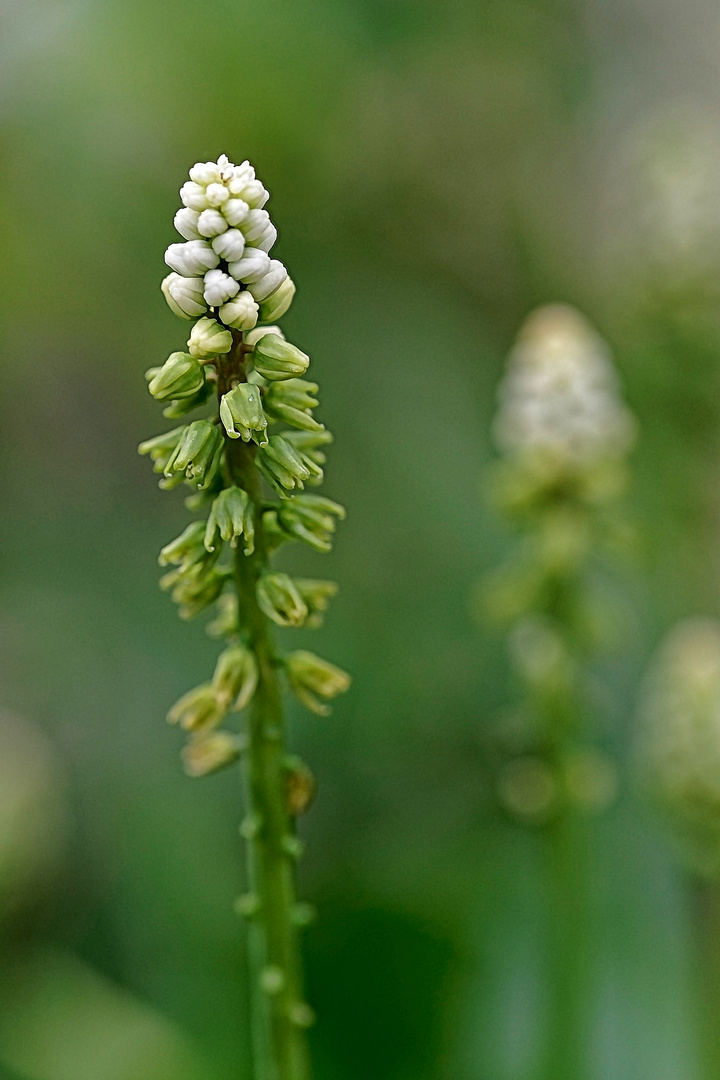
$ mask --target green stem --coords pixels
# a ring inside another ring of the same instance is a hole
[[[249,918],[248,942],[253,1053],[256,1080],[311,1080],[311,1067],[306,1032],[309,1010],[304,1001],[295,886],[296,836],[286,802],[285,767],[286,748],[282,701],[271,626],[256,600],[256,584],[268,565],[262,518],[263,504],[260,476],[254,461],[255,447],[236,440],[226,440],[229,478],[247,492],[254,505],[255,551],[247,557],[238,545],[235,563],[235,579],[239,597],[242,628],[257,661],[259,677],[248,718],[248,747],[243,759],[247,814],[242,830],[248,848]],[[235,377],[243,378],[241,338],[228,361],[235,364]],[[227,370],[222,384],[232,376]]]
[[[588,989],[592,963],[588,905],[588,837],[586,825],[575,812],[566,812],[548,827],[544,840],[547,873],[548,967],[550,979],[548,1020],[542,1075],[548,1080],[574,1080],[587,1075],[589,1068],[588,1016],[589,1012]]]
[[[699,1022],[699,1039],[703,1062],[702,1075],[709,1080],[716,1080],[720,1075],[720,1040],[718,1033],[720,1022],[720,887],[717,883],[696,879],[691,882],[691,890],[694,903],[694,917],[696,939],[695,960],[697,1014]]]

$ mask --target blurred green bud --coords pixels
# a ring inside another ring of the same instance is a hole
[[[206,313],[207,307],[204,298],[204,281],[203,277],[193,278],[185,278],[174,272],[165,278],[161,284],[161,289],[171,310],[180,317],[191,320]]]
[[[185,398],[195,394],[201,389],[205,381],[205,375],[201,366],[196,359],[188,354],[180,352],[174,352],[167,360],[162,367],[158,369],[151,379],[148,386],[149,391],[158,401]]]
[[[325,429],[316,432],[302,431],[285,432],[283,438],[292,445],[301,456],[306,465],[310,462],[317,466],[322,466],[326,460],[326,456],[320,448],[333,442],[333,435]]]
[[[215,638],[228,637],[238,634],[239,624],[239,604],[237,595],[231,592],[222,594],[218,599],[216,606],[216,617],[205,626],[208,635]]]
[[[274,489],[285,499],[286,491],[290,491],[297,487],[303,487],[303,482],[311,477],[311,469],[301,455],[284,436],[277,435],[269,438],[267,445],[261,448],[256,460],[259,467]]]
[[[285,314],[293,300],[296,290],[293,280],[288,276],[270,295],[261,302],[259,313],[260,320],[265,323],[271,323]]]
[[[164,575],[160,582],[161,588],[170,592],[172,598],[179,606],[179,614],[182,619],[189,619],[195,617],[217,600],[231,574],[229,570],[209,567],[202,563],[194,563],[187,569],[182,567]]]
[[[227,711],[227,707],[221,703],[212,684],[206,682],[196,687],[181,697],[170,710],[167,715],[168,723],[177,724],[186,731],[204,731],[211,730],[221,722]]]
[[[277,513],[275,510],[267,510],[262,514],[264,539],[266,548],[269,555],[283,544],[294,540],[279,524]]]
[[[317,384],[301,379],[289,379],[271,383],[265,396],[265,406],[269,416],[297,428],[312,431],[325,429],[312,415],[311,410],[319,405],[316,396],[318,389]]]
[[[214,424],[207,420],[198,420],[186,426],[176,449],[165,467],[165,476],[171,478],[174,474],[178,475],[183,474],[188,481],[196,482],[198,487],[208,487],[218,472],[222,458],[223,444],[222,434]]]
[[[185,429],[181,426],[143,442],[138,446],[138,454],[143,455],[149,455],[154,464],[154,472],[159,473],[163,472],[176,449]]]
[[[197,359],[205,359],[229,352],[232,346],[232,334],[215,320],[211,318],[206,317],[200,319],[193,327],[187,344],[190,354]]]
[[[204,533],[204,545],[208,551],[214,551],[218,536],[224,541],[229,541],[235,546],[238,537],[244,536],[246,543],[244,550],[245,555],[253,554],[254,546],[254,517],[252,504],[246,492],[236,487],[230,487],[221,491],[214,501]]]
[[[264,575],[259,579],[256,592],[259,606],[267,616],[280,626],[301,626],[308,615],[308,609],[293,580],[286,573],[271,573]]]
[[[303,375],[307,370],[310,361],[308,355],[276,334],[265,334],[257,341],[252,354],[255,369],[268,380],[283,380]]]
[[[332,550],[332,539],[336,525],[335,518],[344,519],[345,511],[341,505],[321,496],[304,494],[296,496],[279,507],[277,511],[279,524],[291,536],[306,543],[318,551],[325,552]]]
[[[255,385],[245,382],[223,395],[220,406],[220,416],[230,438],[242,438],[246,443],[252,439],[261,446],[267,445],[267,420],[263,408],[260,389]]]
[[[204,735],[191,739],[182,751],[182,758],[186,774],[191,777],[200,777],[214,773],[234,763],[239,759],[244,745],[241,737],[225,731],[215,731],[208,735]]]
[[[223,651],[217,661],[212,684],[219,704],[224,708],[239,712],[247,705],[255,691],[258,680],[258,670],[254,655],[242,645],[236,645]]]
[[[337,594],[338,588],[336,582],[311,579],[294,578],[295,584],[307,607],[309,614],[304,624],[307,628],[316,628],[323,624],[323,616],[329,605],[329,600]]]
[[[524,824],[539,826],[547,824],[558,812],[560,807],[560,789],[556,773],[550,765],[538,756],[522,756],[507,763],[501,770],[498,779],[498,796],[505,810],[512,816]]]
[[[346,692],[350,685],[351,680],[349,675],[331,663],[307,651],[300,650],[289,654],[285,660],[286,670],[291,687],[301,702],[308,708],[319,715],[327,715],[331,709],[320,700],[331,700],[339,694]]]
[[[308,765],[300,758],[294,755],[288,755],[284,761],[285,798],[287,811],[291,817],[297,817],[306,812],[313,803],[317,789],[317,783],[314,775]]]
[[[241,331],[248,331],[255,327],[258,317],[258,306],[253,296],[245,290],[240,292],[232,299],[220,307],[219,312],[220,317],[226,325]]]
[[[262,337],[267,334],[274,334],[284,340],[284,335],[280,327],[276,326],[262,326],[256,328],[245,334],[244,341],[249,347],[253,348]]]

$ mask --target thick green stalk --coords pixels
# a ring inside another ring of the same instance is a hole
[[[311,1068],[306,1032],[309,1011],[304,999],[295,889],[296,840],[293,823],[286,804],[285,763],[286,751],[282,700],[270,623],[256,600],[256,584],[269,563],[263,530],[260,475],[254,461],[255,445],[227,439],[227,458],[230,480],[246,491],[254,504],[255,552],[247,557],[238,545],[235,563],[235,580],[238,591],[241,625],[258,664],[258,685],[250,707],[244,768],[247,814],[241,830],[247,841],[249,894],[245,901],[249,924],[248,939],[252,1034],[256,1080],[310,1080]],[[221,381],[244,377],[242,340],[240,334]]]

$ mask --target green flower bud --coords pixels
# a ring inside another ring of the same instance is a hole
[[[205,627],[208,635],[215,638],[228,637],[237,635],[239,627],[239,604],[237,595],[229,592],[221,595],[218,599],[216,605],[217,612],[216,617]]]
[[[294,755],[290,755],[285,758],[284,765],[285,797],[287,812],[293,817],[297,817],[307,811],[313,803],[317,789],[317,783],[314,775],[307,764],[300,758]]]
[[[335,518],[344,519],[345,511],[341,505],[321,496],[303,494],[296,496],[279,507],[277,511],[279,524],[291,536],[306,543],[322,553],[331,550],[332,540],[336,525]]]
[[[337,594],[338,588],[336,582],[311,579],[294,578],[295,584],[307,607],[309,614],[304,624],[307,628],[315,628],[321,626],[323,621],[323,616],[329,605],[329,600]]]
[[[319,715],[327,715],[331,710],[318,699],[330,700],[349,689],[351,679],[349,675],[331,663],[309,652],[301,650],[289,654],[285,660],[286,670],[291,687],[301,702],[308,708]]]
[[[256,460],[259,467],[271,485],[283,498],[287,497],[286,490],[292,490],[296,487],[303,488],[303,482],[311,477],[310,467],[285,436],[276,435],[269,438],[267,445],[261,448]]]
[[[227,353],[232,347],[232,333],[223,327],[214,319],[205,317],[200,319],[193,327],[187,344],[190,354],[197,359],[204,359]]]
[[[308,609],[292,579],[286,573],[270,573],[262,576],[258,582],[256,591],[258,603],[265,614],[280,626],[301,626],[308,615]]]
[[[159,558],[160,565],[164,566],[172,563],[187,568],[197,563],[206,561],[208,553],[203,543],[205,528],[205,522],[194,522],[187,526],[181,535],[162,549]]]
[[[235,711],[241,711],[248,703],[254,694],[258,680],[258,670],[254,655],[241,644],[227,649],[219,656],[215,670],[212,684],[219,704],[226,709],[231,708]]]
[[[159,473],[164,472],[166,466],[176,449],[185,429],[184,427],[178,427],[141,443],[138,448],[138,453],[142,455],[149,455],[154,464],[154,472]]]
[[[195,358],[188,354],[180,352],[174,352],[168,359],[163,366],[156,371],[150,381],[148,387],[151,394],[159,401],[165,401],[189,397],[197,393],[202,387],[205,381],[205,375],[202,368]]]
[[[312,416],[311,410],[319,404],[316,395],[318,388],[317,384],[300,379],[289,379],[271,383],[265,396],[265,408],[271,417],[298,428],[311,431],[323,430],[324,426]]]
[[[241,383],[222,397],[220,408],[220,417],[230,438],[241,437],[246,443],[252,439],[262,446],[267,445],[267,419],[264,412],[259,388],[255,385],[246,382]]]
[[[330,444],[333,440],[333,435],[326,430],[312,432],[306,431],[285,432],[283,438],[295,448],[306,464],[310,462],[317,466],[322,466],[326,460],[326,455],[319,447]]]
[[[262,322],[271,323],[285,314],[293,300],[296,290],[294,283],[290,277],[286,277],[284,281],[264,300],[259,305],[259,317]]]
[[[227,707],[221,704],[212,683],[205,683],[196,687],[181,697],[170,710],[167,715],[168,723],[177,724],[186,731],[204,731],[211,730],[221,722],[227,711]]]
[[[170,478],[175,474],[183,474],[188,481],[195,482],[198,487],[209,487],[217,474],[222,460],[223,444],[222,434],[216,426],[207,420],[197,420],[186,427],[175,451],[165,467],[165,476]]]
[[[170,419],[178,418],[183,416],[206,404],[214,389],[215,381],[206,377],[203,385],[198,392],[189,397],[173,400],[163,411],[163,416]]]
[[[265,334],[257,342],[252,354],[253,362],[256,370],[268,380],[281,380],[303,375],[309,366],[309,357],[299,349],[276,334]]]
[[[236,486],[222,490],[214,501],[204,534],[204,545],[208,551],[214,551],[218,535],[224,541],[230,541],[234,547],[238,537],[244,536],[247,543],[243,552],[247,555],[252,554],[254,547],[254,522],[253,507],[246,492]]]
[[[200,777],[214,773],[238,761],[243,749],[243,740],[238,736],[226,731],[217,731],[205,736],[194,738],[182,749],[182,758],[186,774],[191,777]]]
[[[179,606],[179,616],[184,619],[194,618],[217,600],[231,574],[230,570],[213,568],[201,563],[196,563],[187,568],[176,569],[165,575],[160,582],[161,588],[171,592],[171,597]]]

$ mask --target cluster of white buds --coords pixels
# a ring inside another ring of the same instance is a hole
[[[508,455],[536,465],[572,470],[582,470],[606,460],[621,457],[629,450],[634,440],[635,420],[620,399],[616,376],[607,347],[580,313],[567,305],[557,304],[540,308],[529,317],[509,358],[508,370],[500,388],[500,408],[493,428],[498,445]]]
[[[638,755],[641,774],[651,794],[664,811],[671,827],[680,841],[684,855],[698,871],[710,875],[720,874],[720,623],[713,619],[697,617],[683,621],[670,632],[658,651],[646,680],[639,711]]]
[[[175,214],[174,225],[186,242],[170,244],[165,254],[165,261],[172,271],[162,283],[162,290],[171,309],[179,316],[190,319],[206,315],[209,310],[225,326],[244,331],[253,329],[259,319],[266,322],[280,317],[290,304],[295,290],[284,265],[269,254],[277,238],[277,231],[264,207],[270,196],[248,161],[235,166],[222,154],[216,162],[197,163],[189,172],[190,179],[179,189],[183,207]]]

